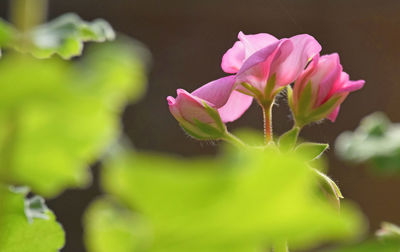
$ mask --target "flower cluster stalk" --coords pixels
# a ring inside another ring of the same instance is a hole
[[[48,0],[10,0],[10,6],[11,20],[14,25],[21,31],[28,31],[29,29],[42,23],[46,20],[47,16],[48,4]]]
[[[273,102],[271,102],[261,106],[262,107],[264,124],[264,130],[265,144],[266,144],[270,143],[273,139],[272,120],[272,112]]]

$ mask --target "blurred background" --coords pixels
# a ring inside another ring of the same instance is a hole
[[[400,76],[400,1],[395,0],[202,0],[165,0],[50,0],[49,20],[66,12],[75,12],[87,21],[100,17],[109,21],[117,31],[127,34],[144,43],[151,50],[153,61],[150,70],[148,93],[137,105],[127,107],[123,117],[125,133],[137,149],[168,152],[184,156],[214,155],[218,149],[215,145],[192,140],[185,135],[169,112],[165,97],[174,94],[177,87],[190,91],[211,80],[224,76],[220,66],[221,58],[225,51],[233,45],[240,30],[247,34],[265,32],[280,38],[303,33],[312,34],[323,46],[322,54],[338,52],[345,71],[349,73],[352,79],[366,79],[366,85],[362,90],[352,94],[344,103],[336,123],[327,122],[306,127],[300,136],[306,139],[333,144],[336,137],[343,131],[355,129],[361,118],[374,111],[383,111],[394,121],[400,121],[400,84],[398,80]],[[345,198],[356,202],[370,220],[370,230],[376,230],[382,220],[400,224],[400,202],[395,200],[400,193],[400,178],[374,176],[361,166],[352,166],[336,159],[333,148],[328,152],[329,162],[329,174],[341,188]],[[56,199],[47,202],[67,231],[67,242],[63,251],[83,251],[81,216],[85,208],[100,192],[97,179],[98,165],[94,164],[94,184],[85,190],[69,190]],[[274,131],[279,135],[293,125],[285,99],[279,99],[274,111]],[[232,130],[243,126],[262,130],[262,116],[258,106],[252,106],[249,112],[237,121],[227,126]],[[8,0],[0,2],[0,16],[7,19]]]

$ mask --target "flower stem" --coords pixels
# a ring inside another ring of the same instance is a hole
[[[10,14],[12,23],[21,31],[26,31],[35,26],[40,24],[44,22],[47,16],[48,0],[10,0]]]
[[[279,242],[275,243],[274,247],[273,248],[273,252],[289,252],[288,245],[287,247],[287,242],[285,241],[281,242]]]
[[[274,103],[273,101],[271,102],[267,102],[261,105],[263,113],[264,123],[264,130],[265,144],[266,144],[270,143],[273,139],[272,122],[272,108]]]
[[[226,132],[225,136],[221,139],[232,144],[239,148],[247,147],[247,145],[241,140],[232,134],[228,132]]]

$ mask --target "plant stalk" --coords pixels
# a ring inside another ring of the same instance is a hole
[[[24,32],[30,30],[31,28],[43,23],[47,19],[48,4],[48,0],[10,0],[10,17],[11,21],[17,28],[19,31]]]
[[[272,101],[273,102],[268,102],[264,104],[261,105],[263,113],[264,125],[264,130],[265,144],[266,144],[270,143],[273,139],[272,120],[272,109],[274,102]]]

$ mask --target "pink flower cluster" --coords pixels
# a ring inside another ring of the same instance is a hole
[[[210,115],[210,110],[205,108],[211,107],[217,111],[222,123],[231,122],[239,118],[249,107],[254,99],[262,106],[271,105],[279,92],[286,87],[290,88],[289,84],[294,83],[293,92],[289,92],[289,100],[292,111],[297,124],[303,126],[308,123],[326,118],[334,122],[338,113],[340,105],[351,91],[359,90],[364,84],[364,80],[350,81],[348,76],[343,70],[337,54],[320,56],[321,46],[312,36],[305,34],[297,35],[290,38],[278,39],[271,35],[264,33],[247,35],[241,32],[237,35],[239,40],[223,55],[221,66],[223,71],[232,75],[210,82],[191,93],[178,89],[176,99],[170,96],[167,98],[170,110],[172,114],[184,128],[198,135],[208,135],[198,130],[199,123],[214,126],[218,123],[214,115]]]

